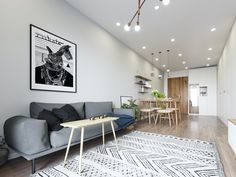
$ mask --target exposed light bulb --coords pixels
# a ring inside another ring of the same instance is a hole
[[[130,25],[125,24],[127,25],[124,26],[124,30],[128,32],[129,30],[130,32]]]
[[[141,28],[139,24],[137,23],[134,28],[136,32],[139,32]]]
[[[153,8],[156,10],[159,10],[160,7],[157,5]]]
[[[162,0],[164,6],[166,6],[170,4],[170,0]]]

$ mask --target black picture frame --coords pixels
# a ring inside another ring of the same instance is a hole
[[[62,92],[77,93],[77,45],[74,43],[55,34],[45,30],[30,23],[30,90],[50,91],[57,92]]]

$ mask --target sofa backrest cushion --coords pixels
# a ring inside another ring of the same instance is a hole
[[[96,116],[104,115],[110,113],[112,113],[112,102],[85,102],[85,114],[86,118],[88,118]]]
[[[33,102],[31,103],[30,104],[30,114],[31,118],[37,118],[40,112],[45,109],[51,111],[52,111],[53,108],[60,108],[65,105],[67,104],[59,103],[61,104],[53,103],[45,103]],[[73,103],[71,104],[75,109],[79,115],[81,119],[85,117],[84,106],[84,102],[79,102],[77,103]]]

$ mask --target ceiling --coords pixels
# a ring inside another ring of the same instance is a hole
[[[151,53],[154,53],[154,64],[165,71],[168,67],[172,71],[181,70],[185,69],[186,66],[190,68],[200,67],[204,67],[208,64],[212,65],[216,65],[218,62],[236,16],[236,0],[171,0],[169,5],[165,6],[157,0],[147,0],[141,10],[140,22],[141,28],[140,32],[136,32],[132,29],[128,32],[124,31],[123,26],[129,22],[137,9],[137,0],[101,0],[97,1],[93,0],[65,0],[70,4],[77,9],[83,14],[102,27],[129,47],[148,60],[152,61]],[[154,7],[157,3],[161,8],[155,11]],[[169,57],[167,57],[166,50],[170,49]],[[213,27],[217,28],[214,32],[210,32]],[[117,27],[115,22],[119,22],[121,26]],[[171,42],[171,38],[175,38],[175,42]],[[146,46],[146,50],[142,50],[142,46]],[[162,51],[161,58],[158,53],[159,51]],[[133,21],[132,28],[135,24],[136,20]],[[167,65],[167,67],[163,69],[163,64]],[[214,49],[211,51],[207,50],[210,48]],[[182,57],[177,56],[181,53]],[[158,56],[159,61],[155,60]],[[185,65],[181,62],[186,61]],[[210,61],[206,60],[211,57]]]

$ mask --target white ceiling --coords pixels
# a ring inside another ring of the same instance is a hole
[[[141,32],[134,32],[132,29],[129,33],[124,31],[123,26],[128,23],[136,10],[137,6],[137,0],[65,0],[70,4],[86,16],[109,32],[125,44],[144,57],[151,62],[151,53],[154,52],[156,57],[158,57],[158,52],[162,51],[162,57],[161,61],[154,61],[156,66],[163,69],[162,64],[168,64],[167,59],[166,50],[171,49],[169,60],[169,67],[171,71],[178,70],[183,70],[187,66],[191,68],[206,66],[207,63],[213,65],[217,64],[230,31],[236,16],[236,0],[171,0],[170,6],[164,6],[157,0],[146,0],[146,1],[141,11],[141,17],[140,21],[141,27]],[[160,4],[160,9],[157,11],[153,9],[156,4]],[[170,42],[171,37],[176,39],[175,43]],[[148,48],[145,50],[141,49],[144,44]],[[184,59],[188,63],[185,65],[181,64]],[[117,27],[115,22],[120,22],[121,26]],[[213,27],[217,28],[215,32],[210,31]],[[178,57],[178,53],[184,54],[182,57]],[[208,56],[213,59],[211,61],[207,61]],[[214,49],[211,51],[207,51],[210,47]],[[133,25],[135,25],[136,20],[134,20]]]

